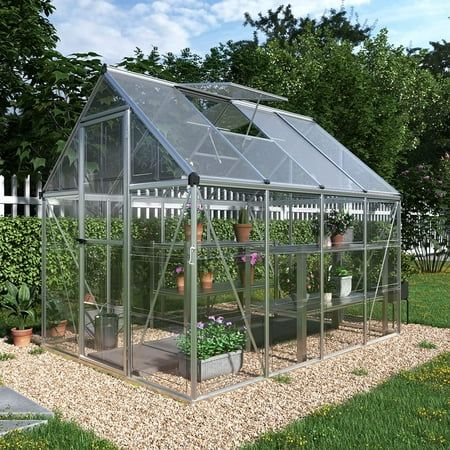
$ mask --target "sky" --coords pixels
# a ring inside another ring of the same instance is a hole
[[[169,52],[177,53],[188,46],[195,53],[203,55],[212,47],[230,40],[252,39],[252,27],[243,25],[245,11],[255,19],[260,11],[264,14],[270,9],[277,9],[281,0],[53,0],[56,11],[50,18],[60,39],[58,50],[64,54],[93,51],[103,56],[103,61],[109,64],[118,63],[125,56],[132,56],[137,46],[147,54],[155,45],[162,54]],[[450,40],[450,0],[355,0],[345,2],[345,7],[348,11],[353,7],[361,23],[375,24],[375,32],[387,27],[389,33],[389,39],[392,44],[407,47],[429,47],[429,41]],[[287,0],[285,4],[291,3],[294,14],[298,17],[318,17],[331,8],[339,9],[343,0]]]

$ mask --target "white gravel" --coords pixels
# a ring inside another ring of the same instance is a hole
[[[31,355],[27,352],[35,346],[19,349],[0,340],[0,352],[14,353],[17,359],[0,362],[0,376],[4,384],[18,391],[48,408],[60,411],[64,419],[70,419],[125,448],[134,449],[224,449],[235,448],[270,429],[283,427],[293,420],[306,415],[324,404],[341,402],[359,392],[367,391],[395,373],[423,363],[444,351],[450,351],[450,330],[414,325],[403,325],[401,336],[395,336],[389,339],[289,373],[293,382],[285,385],[270,379],[209,400],[190,405],[165,397],[150,390],[113,377],[48,351],[40,355]],[[424,340],[435,343],[438,349],[421,349],[417,344]],[[368,376],[359,376],[352,374],[353,369],[367,368]]]

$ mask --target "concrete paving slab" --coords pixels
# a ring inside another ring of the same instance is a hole
[[[47,423],[47,420],[0,420],[0,436],[4,435],[9,432],[15,430],[22,430],[32,428]]]
[[[53,417],[53,412],[41,406],[17,392],[7,387],[0,387],[0,416],[29,415],[41,415]]]

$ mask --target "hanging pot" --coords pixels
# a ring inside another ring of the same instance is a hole
[[[240,264],[239,267],[239,271],[241,283],[242,286],[246,286],[246,275],[245,264]],[[253,285],[254,281],[254,274],[255,270],[254,266],[250,266],[249,270],[250,272],[250,285]]]
[[[185,283],[184,274],[178,274],[176,278],[177,289],[179,293],[184,293]]]
[[[204,290],[211,290],[213,286],[213,273],[211,272],[204,272],[206,273],[202,273],[200,277],[201,287]]]
[[[344,234],[336,234],[338,235],[331,236],[332,245],[337,247],[342,245],[344,242]]]

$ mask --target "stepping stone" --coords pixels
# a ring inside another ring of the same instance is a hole
[[[4,435],[9,432],[15,430],[23,430],[33,428],[33,427],[47,423],[47,420],[0,420],[0,436]]]
[[[53,417],[53,412],[41,406],[17,392],[7,387],[0,387],[0,416],[8,416],[8,419],[15,415],[42,415],[50,417]]]

